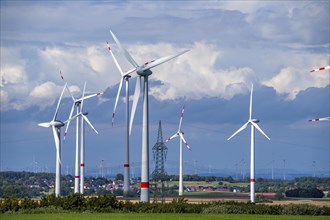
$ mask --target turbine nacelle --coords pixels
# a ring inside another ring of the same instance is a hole
[[[261,121],[258,119],[251,119],[251,121],[255,123],[259,123]]]
[[[137,70],[137,74],[141,76],[148,76],[152,74],[152,71],[149,69],[144,69],[144,67],[141,67],[141,68]]]

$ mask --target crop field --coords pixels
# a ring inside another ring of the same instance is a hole
[[[239,220],[243,219],[248,220],[256,220],[260,219],[275,220],[302,220],[306,219],[311,220],[328,220],[330,216],[307,216],[269,215],[250,215],[228,214],[144,214],[128,213],[124,214],[120,213],[58,213],[54,214],[6,214],[0,215],[1,220],[61,220],[137,220],[135,219],[144,220],[172,220],[170,219],[179,220],[177,219],[184,220]]]

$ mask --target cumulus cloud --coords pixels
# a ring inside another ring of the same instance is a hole
[[[173,100],[179,98],[185,97],[189,99],[199,99],[203,97],[221,97],[227,99],[229,99],[235,95],[242,93],[243,89],[245,83],[249,83],[255,80],[254,72],[251,68],[245,67],[239,68],[233,67],[229,69],[220,69],[214,68],[218,59],[221,59],[221,52],[214,45],[203,42],[195,42],[190,51],[175,59],[161,65],[153,69],[154,74],[149,78],[152,80],[157,80],[161,82],[161,85],[157,85],[150,88],[150,94],[159,100]],[[145,45],[135,49],[132,51],[140,51],[134,54],[138,57],[143,57],[142,53],[146,56],[151,56],[150,53],[155,57],[159,57],[177,53],[187,48],[179,48],[174,45],[162,43],[164,44]],[[155,55],[154,56],[155,52],[159,54]]]
[[[283,69],[276,75],[269,80],[263,82],[264,85],[271,87],[275,89],[277,93],[282,94],[287,94],[287,99],[291,100],[295,99],[298,93],[310,87],[322,88],[328,86],[330,81],[329,73],[324,72],[322,73],[312,74],[308,72],[305,72],[293,67],[287,67]]]

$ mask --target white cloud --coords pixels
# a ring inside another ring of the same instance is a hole
[[[55,83],[51,82],[48,81],[40,85],[35,87],[30,93],[29,95],[34,98],[42,100],[46,100],[51,98],[55,96],[61,89],[61,87],[56,85]]]
[[[250,84],[252,82],[256,80],[252,69],[248,67],[244,67],[240,68],[232,67],[228,69],[216,69],[215,65],[218,59],[221,59],[221,52],[217,50],[214,45],[203,42],[196,42],[193,46],[190,51],[176,59],[161,65],[153,70],[155,72],[151,77],[151,79],[155,79],[160,81],[164,84],[150,88],[151,94],[160,100],[171,100],[183,97],[190,99],[200,99],[204,97],[221,97],[226,99],[230,99],[235,95],[241,93],[245,90],[241,86],[246,83]],[[155,49],[156,45],[144,45],[144,51],[147,48],[154,51],[161,51],[162,55],[160,54],[156,57],[165,56],[164,53],[173,54],[183,50],[173,45],[165,44],[159,44]]]
[[[276,90],[277,93],[282,94],[287,94],[287,98],[291,100],[295,99],[297,94],[302,91],[310,87],[322,88],[328,85],[330,81],[329,73],[324,72],[322,73],[317,72],[316,74],[302,71],[294,67],[287,67],[283,69],[276,75],[269,80],[263,82],[264,85],[272,87]]]

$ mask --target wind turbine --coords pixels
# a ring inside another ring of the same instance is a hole
[[[126,91],[126,112],[125,110],[126,118],[126,132],[124,154],[124,196],[127,196],[129,191],[129,137],[130,133],[129,126],[129,79],[132,77],[128,74],[123,72],[112,51],[110,46],[107,41],[107,46],[110,53],[121,75],[121,78],[118,90],[114,107],[112,117],[112,127],[114,123],[114,121],[115,113],[117,105],[123,82],[125,79]]]
[[[180,163],[179,180],[179,196],[182,196],[183,194],[183,155],[182,142],[184,142],[187,148],[191,151],[191,149],[184,138],[184,133],[181,129],[182,122],[184,113],[184,107],[183,107],[180,118],[179,127],[177,132],[172,136],[165,141],[165,143],[177,137],[180,137]]]
[[[80,155],[80,193],[83,194],[84,192],[84,165],[85,167],[84,161],[85,155],[84,157],[85,151],[85,147],[84,149],[85,141],[84,135],[85,129],[84,122],[86,121],[91,128],[98,134],[97,130],[94,127],[89,120],[86,115],[89,113],[83,113],[83,108],[84,100],[88,97],[93,97],[93,95],[87,96],[86,97],[84,96],[86,88],[86,83],[85,81],[83,92],[81,99],[80,111],[74,116],[69,118],[68,122],[69,121],[73,120],[79,117],[81,117],[81,119],[80,124],[81,122],[80,129]],[[78,158],[77,150],[77,146],[76,148],[76,162]],[[77,171],[77,166],[76,167],[76,173]],[[76,179],[75,177],[75,181],[76,183]],[[79,129],[76,130],[79,131]],[[76,164],[77,165],[77,161]]]
[[[61,161],[60,156],[61,152],[60,133],[61,127],[63,127],[64,126],[66,122],[63,122],[57,119],[58,112],[65,88],[66,88],[67,84],[65,84],[57,104],[56,110],[52,120],[49,122],[41,123],[37,124],[42,127],[51,127],[53,131],[54,141],[55,141],[56,153],[56,167],[55,186],[55,195],[56,197],[60,196],[60,192],[61,186],[60,187],[61,169]]]
[[[131,73],[135,71],[139,76],[137,79],[134,96],[130,121],[130,133],[131,131],[132,125],[140,93],[141,81],[141,77],[145,78],[143,84],[144,85],[143,94],[143,104],[142,143],[142,155],[141,178],[141,187],[140,202],[150,202],[149,189],[149,123],[148,88],[148,77],[153,73],[150,69],[168,61],[185,53],[190,50],[186,50],[177,54],[164,57],[154,60],[152,60],[141,65],[138,65],[125,48],[121,44],[115,35],[110,30],[110,32],[116,43],[119,48],[126,58],[134,67],[133,69],[127,72],[127,74]]]
[[[226,140],[229,140],[241,131],[245,129],[250,123],[251,127],[251,146],[250,159],[251,157],[250,166],[250,201],[253,203],[255,203],[255,135],[254,128],[257,128],[269,141],[270,139],[261,129],[257,124],[260,121],[257,119],[252,119],[252,99],[253,89],[253,85],[252,83],[250,98],[250,103],[249,120],[231,136]]]
[[[80,177],[79,172],[79,153],[80,135],[79,137],[80,130],[80,126],[81,122],[80,121],[80,117],[76,117],[76,140],[75,159],[75,176],[74,193],[79,193],[79,181]],[[97,96],[104,94],[104,92],[100,92],[96,93],[86,96],[76,99],[72,94],[68,86],[66,86],[67,90],[69,93],[73,101],[73,104],[70,112],[69,119],[72,118],[73,113],[75,108],[76,108],[77,115],[80,113],[81,109],[81,104],[84,99],[88,99]],[[63,141],[65,142],[68,130],[71,120],[68,120],[65,131]],[[60,70],[60,74],[63,81],[65,81],[61,71]]]

